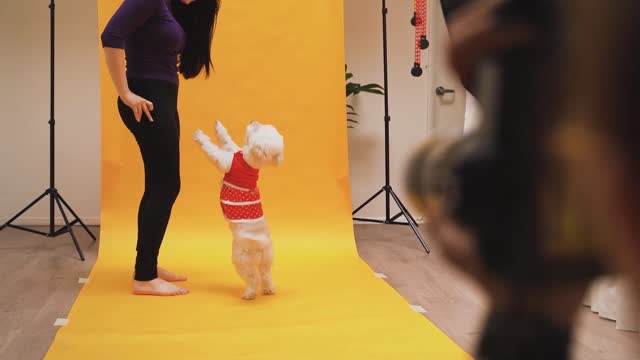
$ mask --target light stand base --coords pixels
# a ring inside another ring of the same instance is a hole
[[[406,225],[410,226],[427,253],[430,253],[430,249],[425,242],[418,229],[418,223],[413,217],[396,194],[391,186],[385,186],[352,212],[352,215],[354,215],[379,196],[384,193],[386,194],[387,198],[392,197],[400,210],[399,213],[391,217],[388,211],[385,220],[361,218],[354,217],[353,220],[357,221],[383,224],[398,225]],[[401,222],[395,221],[403,215],[407,222]]]
[[[54,238],[67,233],[70,234],[81,260],[85,260],[82,250],[81,250],[72,227],[76,224],[79,223],[95,242],[96,238],[95,236],[82,221],[55,188],[50,188],[38,197],[4,224],[0,228],[1,231],[8,227],[48,237]],[[54,224],[53,213],[50,219],[49,231],[45,232],[17,225],[13,225],[12,223],[47,196],[49,195],[53,211],[53,203],[57,204],[59,210],[64,220],[65,224],[60,228],[56,230]],[[66,208],[74,218],[71,222],[68,218],[64,208]]]

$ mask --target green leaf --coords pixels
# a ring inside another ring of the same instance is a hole
[[[359,84],[349,83],[346,86],[346,92],[347,96],[351,95],[352,94],[357,94],[358,92]]]
[[[362,91],[367,91],[367,92],[371,90],[383,90],[385,89],[381,86],[377,84],[367,84],[359,87],[359,90]]]
[[[354,107],[350,105],[346,105],[347,108],[353,111],[355,111]]]
[[[362,87],[358,89],[358,92],[363,92],[382,95],[385,93],[381,90],[368,88],[362,88]]]
[[[351,73],[346,73],[345,78],[346,80],[350,80],[349,79],[353,78],[353,74]]]
[[[358,114],[354,112],[347,112],[347,115],[356,115],[357,117]]]

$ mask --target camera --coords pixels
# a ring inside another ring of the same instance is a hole
[[[414,203],[421,207],[427,217],[436,219],[443,213],[473,237],[474,249],[486,268],[509,282],[523,286],[552,285],[591,279],[603,273],[604,269],[598,255],[600,245],[590,226],[593,222],[584,208],[585,204],[571,185],[568,172],[569,160],[562,153],[563,134],[570,125],[562,115],[567,94],[564,90],[568,77],[566,33],[556,1],[548,0],[534,1],[513,0],[504,2],[496,11],[500,21],[525,23],[535,30],[535,41],[531,44],[499,51],[486,58],[477,66],[471,91],[476,95],[484,113],[483,122],[479,128],[461,137],[434,135],[412,156],[405,181]]]

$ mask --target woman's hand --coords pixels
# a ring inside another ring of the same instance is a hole
[[[125,67],[125,54],[123,49],[105,47],[104,52],[107,66],[117,92],[124,104],[131,108],[134,114],[136,121],[140,122],[143,113],[147,115],[148,119],[153,122],[151,114],[154,108],[153,103],[135,94],[129,90]]]
[[[153,103],[129,91],[124,95],[121,99],[125,104],[133,110],[136,121],[140,122],[142,117],[143,112],[152,123],[154,121],[151,115],[152,110],[153,111],[154,107]]]

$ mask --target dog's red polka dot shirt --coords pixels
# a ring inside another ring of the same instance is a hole
[[[220,196],[222,211],[226,219],[231,222],[251,222],[263,219],[263,211],[259,191],[257,185],[259,174],[259,170],[253,168],[244,160],[242,151],[238,151],[234,155],[233,161],[230,170],[224,175]]]

